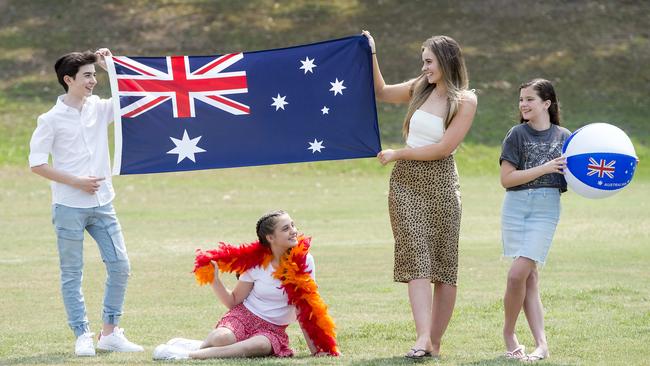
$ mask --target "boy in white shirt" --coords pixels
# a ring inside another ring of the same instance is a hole
[[[52,220],[56,231],[61,273],[61,289],[69,325],[77,338],[75,344],[75,354],[79,356],[95,356],[95,348],[90,330],[81,286],[83,267],[83,241],[85,229],[95,239],[106,267],[107,275],[102,316],[104,324],[96,348],[101,350],[124,352],[144,351],[142,347],[127,340],[123,334],[124,330],[117,327],[121,316],[127,282],[130,272],[130,265],[121,229],[112,204],[115,195],[111,182],[107,127],[113,119],[113,107],[111,99],[101,99],[91,94],[96,82],[95,62],[106,70],[104,56],[111,56],[111,52],[105,48],[93,53],[87,51],[83,53],[75,52],[64,55],[54,64],[57,77],[67,94],[59,96],[55,106],[47,112],[39,116],[37,126],[31,138],[29,161],[32,172],[51,180],[52,198]],[[47,163],[51,154],[53,167]]]

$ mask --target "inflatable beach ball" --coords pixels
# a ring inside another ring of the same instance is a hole
[[[633,144],[625,132],[615,126],[605,123],[593,123],[576,130],[565,142],[563,148],[563,154],[566,158],[567,166],[565,173],[565,178],[570,188],[577,193],[588,198],[602,198],[610,196],[620,191],[631,182],[637,163],[637,158]]]

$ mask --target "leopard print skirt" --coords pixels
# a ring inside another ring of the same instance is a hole
[[[457,282],[458,260],[458,246],[461,216],[461,202],[460,189],[456,165],[453,155],[441,160],[425,161],[401,160],[396,162],[391,175],[388,201],[392,229],[395,242],[394,255],[394,281],[399,282],[408,282],[415,279],[427,278],[434,282],[440,282],[455,286]]]

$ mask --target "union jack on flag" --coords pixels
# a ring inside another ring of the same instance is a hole
[[[597,174],[599,178],[603,178],[605,174],[612,179],[614,178],[615,166],[616,160],[611,160],[608,164],[605,159],[600,159],[598,163],[593,157],[589,157],[589,164],[587,165],[588,171],[587,176],[592,176]]]
[[[311,44],[277,49],[209,56],[178,56],[144,57],[121,56],[107,57],[107,64],[111,87],[115,127],[115,155],[113,161],[113,175],[136,174],[345,159],[374,157],[381,149],[374,93],[371,50],[365,36],[352,36]]]
[[[117,96],[123,96],[142,97],[121,108],[120,114],[124,118],[133,118],[154,108],[171,99],[174,118],[195,117],[195,99],[235,115],[251,113],[248,106],[223,96],[227,94],[247,93],[246,71],[222,72],[226,68],[243,59],[243,53],[237,53],[216,57],[199,67],[192,68],[189,56],[169,56],[164,58],[166,65],[164,71],[124,56],[113,57],[113,62],[131,73],[116,74],[117,84]]]

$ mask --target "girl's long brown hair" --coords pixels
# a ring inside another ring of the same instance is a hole
[[[468,76],[463,56],[459,45],[455,40],[447,36],[442,35],[432,37],[426,40],[423,44],[421,50],[429,49],[436,57],[443,76],[443,81],[447,88],[448,111],[444,121],[445,128],[447,128],[457,113],[464,93],[468,88]],[[437,86],[434,84],[430,84],[423,73],[413,83],[410,91],[411,97],[406,115],[403,124],[402,132],[406,139],[409,129],[410,119],[417,109],[423,104]]]
[[[523,88],[531,87],[535,90],[538,96],[544,101],[549,100],[551,104],[548,109],[551,124],[559,125],[561,124],[560,105],[554,88],[551,82],[545,79],[537,78],[522,84],[519,88],[520,92]],[[528,121],[523,118],[520,110],[520,123],[524,123]]]

